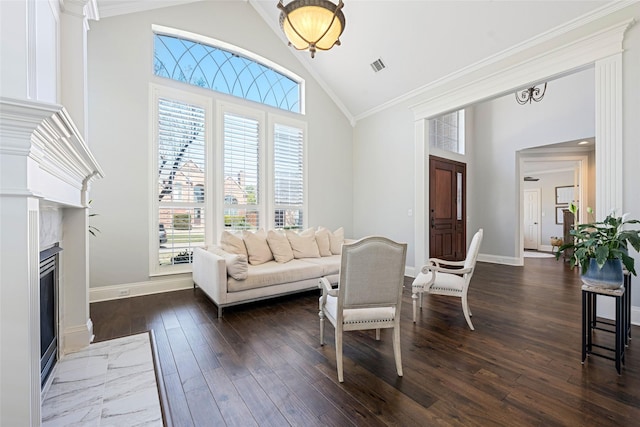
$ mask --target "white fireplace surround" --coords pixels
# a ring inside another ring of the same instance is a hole
[[[25,425],[39,425],[41,400],[40,373],[40,361],[39,252],[48,246],[53,235],[59,239],[61,248],[60,262],[58,311],[59,351],[61,355],[87,346],[93,338],[93,329],[89,314],[88,288],[89,284],[88,249],[88,207],[90,183],[104,174],[63,106],[36,101],[0,98],[0,217],[1,225],[0,246],[2,255],[0,269],[0,389],[3,416],[10,415],[5,419],[22,419]],[[20,415],[29,414],[29,421]]]

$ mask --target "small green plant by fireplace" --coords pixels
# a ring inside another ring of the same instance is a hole
[[[96,233],[98,233],[101,231],[98,228],[90,224],[89,223],[88,229],[89,233],[93,236],[96,236]],[[89,218],[94,217],[99,215],[95,213],[88,214]],[[91,206],[92,200],[89,200],[88,205],[89,208],[91,208]]]

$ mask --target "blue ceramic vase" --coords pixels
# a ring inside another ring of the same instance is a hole
[[[599,268],[595,258],[591,258],[587,272],[582,274],[581,278],[583,283],[589,286],[600,287],[611,289],[616,289],[623,285],[624,279],[621,259],[613,259],[607,260],[602,268]]]

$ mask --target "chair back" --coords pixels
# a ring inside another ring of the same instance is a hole
[[[342,253],[340,274],[338,304],[345,308],[358,308],[388,306],[400,306],[406,258],[407,243],[396,243],[388,238],[377,236],[372,236],[342,246]]]
[[[464,265],[464,268],[474,268],[476,263],[476,262],[483,236],[483,229],[479,229],[476,233],[472,239],[471,243],[468,250]]]

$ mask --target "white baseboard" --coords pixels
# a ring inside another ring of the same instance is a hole
[[[538,247],[538,251],[543,252],[552,252],[554,249],[554,247],[550,245],[539,245]]]
[[[491,263],[516,266],[523,266],[523,262],[521,259],[514,257],[500,256],[484,254],[479,254],[477,259],[478,261]]]
[[[92,342],[94,337],[93,332],[93,324],[90,318],[86,323],[87,324],[74,326],[65,328],[61,343],[62,347],[62,354],[66,354],[74,352],[86,347]]]
[[[640,326],[640,307],[632,306],[631,309],[631,322],[632,324]]]
[[[191,274],[176,277],[166,278],[126,284],[89,288],[89,297],[90,303],[104,301],[127,298],[135,296],[139,296],[193,288],[193,280]]]

